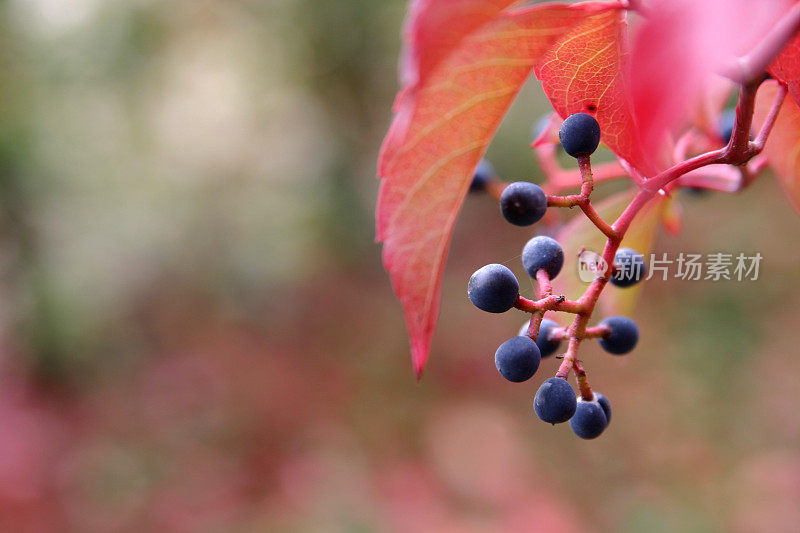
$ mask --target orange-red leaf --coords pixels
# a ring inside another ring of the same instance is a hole
[[[795,209],[800,213],[800,108],[795,100],[791,98],[785,98],[771,133],[765,145],[763,153],[782,184],[785,194]],[[773,104],[778,88],[778,84],[772,80],[764,83],[758,91],[756,103],[755,122],[757,129],[763,123]]]
[[[688,122],[691,113],[709,87],[713,76],[736,57],[752,49],[787,9],[787,0],[758,0],[757,5],[751,0],[651,0],[648,4],[648,14],[634,32],[631,49],[630,82],[633,111],[644,150],[651,154],[664,155],[671,141],[670,137]]]
[[[798,33],[786,46],[779,56],[775,59],[769,69],[770,74],[787,85],[791,94],[795,101],[800,103],[800,33]]]
[[[438,314],[441,278],[453,225],[470,183],[474,169],[504,115],[538,59],[561,36],[591,13],[609,4],[586,4],[575,6],[543,4],[501,14],[460,41],[431,71],[423,83],[404,97],[382,148],[378,170],[382,181],[376,213],[377,239],[384,242],[383,261],[390,274],[395,291],[403,306],[410,337],[415,372],[420,375],[426,363],[432,334]]]
[[[594,115],[601,127],[603,141],[610,149],[647,175],[653,175],[655,167],[642,150],[633,116],[623,62],[625,58],[624,48],[626,27],[623,10],[609,9],[588,18],[565,34],[554,47],[545,54],[534,70],[555,110],[564,118],[579,111]]]
[[[493,20],[504,9],[521,0],[414,0],[410,6],[407,26],[405,32],[406,47],[401,62],[401,73],[405,87],[412,89],[425,83],[427,78],[435,69],[460,43],[464,39],[483,25]]]

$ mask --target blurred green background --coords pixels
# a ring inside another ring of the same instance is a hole
[[[503,261],[522,274],[517,257],[530,231],[506,225],[487,197],[469,198],[460,217],[445,276],[442,311],[428,370],[421,384],[413,379],[403,321],[373,240],[376,150],[391,119],[403,0],[129,0],[0,0],[0,531],[539,531],[548,532],[795,531],[800,517],[800,416],[797,406],[800,222],[769,175],[741,196],[684,197],[685,232],[678,238],[660,235],[655,252],[761,252],[764,258],[758,282],[653,282],[646,284],[637,314],[643,333],[639,348],[626,358],[611,358],[590,344],[581,352],[592,382],[614,405],[614,423],[600,440],[583,443],[565,427],[549,427],[536,419],[530,404],[539,380],[512,385],[497,377],[492,354],[523,323],[521,314],[491,316],[478,312],[465,297],[466,280],[478,266]],[[528,147],[530,127],[548,108],[535,82],[525,89],[488,153],[502,176],[541,179]],[[548,359],[540,372],[554,373],[556,362]]]

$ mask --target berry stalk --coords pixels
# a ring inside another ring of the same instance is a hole
[[[724,69],[723,74],[737,83],[747,84],[762,77],[767,68],[795,34],[800,30],[800,3],[796,3],[761,41],[746,55],[736,59]]]
[[[762,150],[786,95],[786,88],[779,91],[768,116],[755,141],[750,141],[756,93],[763,79],[741,84],[735,114],[728,119],[729,129],[712,137],[708,133],[694,132],[679,139],[673,155],[679,162],[652,177],[643,177],[622,159],[616,166],[605,166],[604,179],[611,179],[621,168],[630,175],[639,190],[617,219],[610,224],[599,215],[592,204],[595,179],[590,157],[600,142],[600,131],[596,119],[580,112],[567,118],[559,131],[559,139],[566,152],[576,158],[581,179],[579,193],[567,195],[551,194],[567,185],[556,181],[567,174],[558,166],[553,149],[535,148],[548,180],[542,187],[529,182],[516,182],[505,186],[476,174],[475,182],[499,198],[502,215],[513,225],[528,226],[542,219],[549,207],[578,208],[607,239],[599,258],[587,262],[595,277],[577,300],[568,300],[565,295],[554,294],[551,282],[564,266],[564,253],[560,244],[551,237],[540,235],[529,240],[523,248],[522,263],[528,274],[536,280],[535,300],[519,295],[519,284],[513,273],[502,264],[487,265],[473,274],[468,287],[469,297],[477,307],[489,312],[503,312],[513,307],[532,315],[515,337],[502,344],[494,358],[498,371],[509,381],[520,382],[528,379],[535,373],[541,359],[553,355],[565,340],[567,347],[555,376],[546,380],[535,394],[534,409],[543,421],[555,424],[569,420],[574,432],[582,438],[594,438],[600,435],[610,420],[610,405],[605,397],[593,392],[578,352],[584,339],[596,339],[604,350],[613,355],[624,355],[633,350],[639,340],[639,328],[633,320],[622,316],[608,317],[592,328],[589,324],[604,289],[610,283],[623,289],[641,281],[647,266],[643,255],[635,250],[620,247],[635,218],[650,201],[660,195],[668,195],[677,187],[698,184],[703,187],[734,192],[750,184],[764,166]],[[544,316],[548,311],[575,315],[568,327],[563,327]],[[728,141],[724,147],[686,158],[686,154],[696,146],[718,145],[719,138]],[[578,398],[567,380],[574,370],[578,387]],[[704,171],[705,167],[722,164],[731,166]],[[609,268],[595,268],[603,264]]]
[[[742,84],[736,110],[736,117],[733,134],[727,146],[721,149],[704,153],[679,163],[643,183],[638,193],[616,221],[608,229],[604,221],[587,215],[595,226],[608,237],[602,255],[603,260],[609,265],[613,265],[615,256],[627,231],[638,213],[658,194],[671,183],[687,173],[709,165],[722,163],[744,165],[758,153],[758,147],[748,140],[752,124],[755,96],[761,82]],[[555,376],[566,378],[574,367],[578,347],[585,334],[588,322],[605,287],[610,276],[606,273],[595,278],[574,307],[578,313],[568,331],[570,346]],[[583,176],[591,175],[591,165],[588,156],[577,159]],[[590,190],[584,205],[591,205]],[[584,183],[592,180],[584,177]]]

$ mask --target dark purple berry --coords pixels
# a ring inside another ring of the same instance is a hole
[[[602,408],[606,416],[607,424],[610,424],[612,413],[611,405],[609,401],[603,394],[595,392],[595,398]]]
[[[551,279],[554,279],[562,269],[564,260],[564,254],[561,245],[555,240],[546,236],[538,236],[529,240],[524,247],[522,254],[522,262],[525,269],[531,277],[535,278],[538,270],[543,269],[547,272]]]
[[[639,330],[637,325],[632,319],[621,316],[614,316],[606,319],[600,322],[599,326],[607,326],[611,331],[605,336],[599,339],[600,346],[609,353],[620,355],[628,353],[636,346],[639,336]]]
[[[720,115],[718,124],[720,137],[727,145],[732,137],[735,125],[736,113],[735,109],[731,108],[727,108]]]
[[[643,255],[630,248],[620,248],[615,255],[614,262],[614,269],[610,281],[614,286],[626,288],[636,284],[644,277],[646,270],[646,263]]]
[[[543,319],[540,326],[538,337],[536,342],[540,350],[541,356],[543,358],[553,355],[558,349],[561,344],[561,340],[550,340],[549,337],[555,329],[561,327],[555,322],[548,319]]]
[[[544,421],[553,424],[565,422],[571,418],[576,411],[577,401],[574,390],[566,380],[562,378],[549,378],[541,385],[536,394],[534,400],[534,409],[538,417]]]
[[[496,173],[492,164],[484,158],[477,165],[470,187],[470,192],[480,192],[485,190],[487,184],[496,177]]]
[[[541,358],[539,349],[537,345],[533,340],[526,336],[518,336],[505,341],[497,350],[495,356],[495,363],[498,370],[503,377],[508,380],[514,382],[522,382],[527,380],[534,375],[539,366]]]
[[[552,355],[557,351],[561,344],[561,341],[556,341],[549,339],[553,331],[562,326],[551,320],[547,319],[543,319],[540,325],[539,332],[536,343],[540,350],[542,360],[543,359]],[[526,321],[520,328],[518,335],[523,336],[527,336],[530,324],[530,321]]]
[[[512,308],[519,294],[519,285],[517,279],[511,270],[501,264],[489,264],[476,271],[471,277],[468,284],[468,296],[472,303],[481,310],[493,313],[502,313]]]
[[[575,413],[570,420],[570,426],[575,434],[581,438],[586,439],[593,439],[598,437],[604,430],[607,426],[608,422],[603,408],[597,400],[590,401],[586,401],[579,397],[577,400],[577,404]]]
[[[570,156],[577,158],[591,155],[597,148],[599,144],[601,136],[600,126],[594,117],[585,113],[577,113],[568,117],[563,123],[559,132],[559,138],[564,149]]]
[[[540,220],[545,214],[547,207],[547,198],[545,193],[538,185],[528,182],[513,182],[505,188],[500,199],[501,212],[507,221],[518,226],[528,226]]]

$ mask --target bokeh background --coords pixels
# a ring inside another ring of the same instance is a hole
[[[459,220],[444,281],[443,307],[428,372],[420,384],[413,379],[403,321],[373,240],[376,153],[391,118],[403,0],[0,0],[0,531],[354,531],[551,532],[794,531],[800,521],[800,416],[799,405],[800,222],[769,175],[740,196],[682,197],[686,231],[679,237],[658,236],[655,252],[762,252],[764,259],[758,282],[651,282],[645,286],[636,316],[644,332],[638,349],[626,358],[611,358],[591,344],[581,353],[593,383],[614,405],[614,422],[602,438],[587,443],[536,420],[530,402],[540,379],[516,386],[499,378],[493,364],[494,349],[521,326],[521,315],[488,316],[472,308],[464,294],[470,272],[488,262],[505,262],[521,275],[518,255],[530,231],[509,226],[486,197],[469,198]],[[530,127],[548,108],[535,82],[525,89],[488,153],[503,177],[542,179],[528,148]],[[554,373],[556,362],[548,359],[540,372]]]

